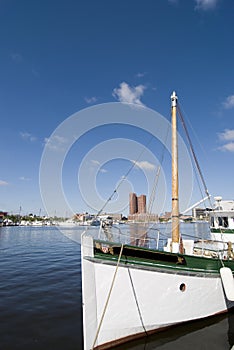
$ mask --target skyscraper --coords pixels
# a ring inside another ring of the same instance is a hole
[[[129,213],[130,215],[137,214],[142,214],[146,213],[146,195],[140,195],[138,198],[135,193],[130,193],[129,196]]]
[[[143,214],[146,213],[146,195],[139,195],[141,196],[137,197],[137,201],[138,211],[139,214]]]
[[[137,204],[137,197],[135,193],[130,193],[129,196],[129,214],[131,215],[136,214],[138,209]]]

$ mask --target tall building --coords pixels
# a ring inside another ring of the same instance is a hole
[[[129,213],[130,215],[137,214],[142,214],[146,213],[146,195],[140,195],[138,198],[135,193],[130,193],[129,196]]]
[[[139,195],[141,196],[137,197],[138,211],[139,215],[140,214],[146,213],[146,195]]]
[[[129,214],[131,215],[136,214],[138,209],[137,204],[137,197],[135,193],[130,193],[129,196]]]

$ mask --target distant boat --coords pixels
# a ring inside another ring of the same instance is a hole
[[[215,205],[213,209],[209,210],[211,235],[212,239],[219,241],[227,242],[231,241],[230,242],[234,243],[234,200],[223,200],[221,196],[213,198],[215,199]]]
[[[66,227],[75,227],[79,226],[79,223],[78,222],[71,219],[68,219],[64,221],[60,221],[56,223],[57,226]]]
[[[90,221],[90,225],[93,226],[100,226],[100,220],[98,219],[93,219]]]
[[[106,349],[139,337],[145,336],[162,329],[185,322],[199,319],[225,312],[234,305],[234,283],[233,279],[234,267],[233,252],[229,246],[229,250],[217,250],[211,241],[207,247],[206,242],[200,241],[198,245],[192,240],[182,240],[180,233],[178,194],[177,134],[177,123],[176,119],[177,105],[177,97],[174,91],[171,97],[172,123],[172,211],[171,236],[164,250],[154,250],[144,246],[129,245],[111,240],[111,235],[105,240],[89,235],[86,231],[82,236],[81,248],[82,252],[82,286],[83,310],[84,349]]]

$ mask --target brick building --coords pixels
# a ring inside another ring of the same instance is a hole
[[[129,213],[130,215],[139,214],[145,214],[146,212],[146,195],[140,195],[138,198],[135,193],[130,193],[129,196]]]

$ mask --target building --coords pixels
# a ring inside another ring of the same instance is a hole
[[[141,195],[138,197],[137,198],[138,212],[139,214],[143,214],[146,213],[146,195]]]
[[[137,201],[137,197],[135,193],[130,193],[129,196],[129,214],[131,215],[136,214],[138,210]]]
[[[195,219],[202,220],[207,219],[208,214],[206,209],[202,208],[195,207],[197,208],[193,208],[192,213],[192,214]]]
[[[145,214],[146,212],[146,195],[140,195],[138,198],[135,193],[130,193],[129,196],[129,213],[130,215],[139,214]]]
[[[170,220],[171,220],[172,212],[165,212],[164,214],[160,216],[160,221],[166,221],[166,222]]]

